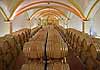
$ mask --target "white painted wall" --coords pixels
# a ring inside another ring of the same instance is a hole
[[[24,14],[22,14],[18,16],[13,20],[11,21],[13,24],[13,32],[17,31],[23,28],[30,28],[30,26],[27,20],[26,19]],[[9,34],[9,24],[5,23],[4,22],[3,16],[0,14],[0,36],[4,36],[5,34]],[[30,22],[32,22],[31,27],[32,25],[32,28],[36,27],[38,22],[34,19]]]
[[[100,8],[94,17],[94,27],[97,34],[98,35],[100,36]]]
[[[22,14],[18,16],[12,21],[13,25],[13,30],[14,32],[19,30],[23,28],[30,28],[30,24],[27,20],[25,15],[23,14]],[[38,25],[36,24],[38,23],[34,18],[31,22],[31,28],[33,28]]]
[[[80,18],[75,15],[74,15],[70,18],[72,19],[67,22],[68,24],[68,28],[73,28],[77,30],[82,31],[82,26],[83,22]],[[91,34],[90,33],[90,21],[86,21],[85,24],[85,33]]]
[[[23,28],[29,28],[29,26],[28,22],[27,22],[24,14],[22,14],[18,16],[12,21],[13,25],[13,31],[16,31]],[[82,31],[82,20],[78,17],[74,15],[73,16],[69,22],[69,28],[73,28],[78,30],[81,31]],[[4,23],[4,20],[2,15],[0,13],[0,36],[2,36],[9,33],[9,24]],[[98,35],[100,36],[100,10],[99,10],[94,17],[94,27],[97,34]],[[89,33],[90,25],[89,23],[91,22],[87,22],[85,25],[86,27],[85,31],[88,33]],[[38,21],[37,23],[36,19],[33,19],[32,22],[32,27],[33,29],[36,25],[37,26]]]
[[[9,24],[5,23],[4,24],[4,19],[1,13],[0,14],[0,36],[2,36],[9,33]]]
[[[75,15],[73,15],[71,19],[70,21],[69,19],[68,26],[69,28],[73,28],[78,30],[81,31],[82,31],[82,22],[80,18]]]

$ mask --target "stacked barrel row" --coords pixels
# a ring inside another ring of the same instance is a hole
[[[68,52],[68,48],[66,44],[65,42],[64,44],[64,42],[58,31],[55,29],[53,28],[48,30],[48,34],[47,47],[46,46],[47,50],[47,54],[48,58],[61,58],[66,57]]]
[[[92,38],[94,43],[96,47],[97,54],[97,58],[100,62],[100,39],[96,38]]]
[[[98,50],[95,48],[99,46],[96,46],[92,38],[88,35],[78,31],[74,29],[67,29],[65,33],[64,31],[66,30],[61,29],[63,30],[60,29],[65,36],[66,40],[67,41],[65,42],[69,44],[69,47],[72,51],[73,49],[73,51],[77,58],[78,57],[79,57],[84,66],[85,69],[88,70],[99,70],[100,68],[100,60],[97,59],[100,58],[100,57],[97,56],[98,53],[100,53],[100,51],[96,51]],[[58,28],[59,30],[59,27]]]
[[[47,69],[46,70],[65,70],[70,70],[68,64],[66,64],[59,62],[54,62],[56,63],[51,63],[47,65]],[[42,63],[37,63],[33,62],[33,63],[24,64],[21,69],[22,70],[45,70],[43,66],[46,66]]]
[[[35,62],[31,62],[31,63],[24,64],[21,69],[22,70],[44,70],[44,64],[39,62],[40,63]]]
[[[62,26],[56,25],[54,26],[55,28],[60,34],[65,42],[66,42],[66,37],[65,39],[66,31]]]
[[[70,70],[69,65],[67,63],[63,63],[58,61],[59,62],[55,61],[57,62],[49,63],[47,69],[48,70]]]
[[[22,70],[44,70],[44,58],[45,54],[44,56],[45,46],[47,35],[47,28],[45,27],[41,29],[30,39],[30,41],[26,43],[25,43],[23,51],[25,55],[26,59],[26,65],[25,63],[22,67]]]
[[[30,40],[29,42],[25,43],[23,51],[26,57],[26,58],[33,59],[39,58],[42,59],[44,55],[44,50],[45,42],[47,34],[47,31],[43,29],[40,29]]]
[[[11,34],[5,35],[5,36],[0,38],[0,70],[8,70],[13,63],[16,59],[20,52],[23,47],[24,43],[27,42],[30,37],[29,38],[30,33],[30,29],[24,29],[17,31]]]
[[[13,33],[12,32],[12,37],[13,35],[18,42],[22,50],[23,48],[24,43],[28,41],[30,37],[30,29],[22,29],[20,30]]]
[[[64,41],[59,33],[54,27],[55,26],[51,26],[49,27],[50,29],[48,31],[48,37],[46,51],[48,61],[47,68],[49,70],[69,70],[69,66],[67,62],[66,63],[66,58],[68,53],[68,49],[67,45]]]
[[[38,32],[42,27],[43,26],[40,26],[36,27],[32,29],[31,30],[31,37],[37,33],[35,32]]]
[[[37,33],[31,38],[29,42],[24,45],[24,47],[23,51],[27,59],[26,62],[27,63],[22,66],[22,70],[69,70],[69,66],[66,61],[66,59],[68,51],[67,45],[65,44],[62,38],[59,33],[58,33],[56,29],[54,29],[54,27],[50,25],[49,25],[45,27],[44,27],[37,32],[39,33]]]

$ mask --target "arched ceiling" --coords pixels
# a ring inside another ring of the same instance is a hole
[[[15,17],[17,16],[15,15],[22,14],[24,12],[26,12],[30,10],[30,9],[33,10],[35,9],[33,8],[39,8],[37,9],[48,7],[46,6],[53,8],[53,7],[58,9],[62,11],[63,11],[63,13],[68,15],[68,12],[66,11],[69,11],[73,13],[77,16],[81,18],[83,20],[89,19],[90,18],[92,14],[91,13],[95,11],[96,8],[96,12],[100,7],[100,0],[0,0],[0,11],[4,17],[6,21],[7,20],[10,20],[14,18]],[[9,13],[9,14],[7,13],[8,11]],[[33,12],[30,13],[33,14]],[[5,10],[6,8],[6,12]]]
[[[30,19],[32,19],[32,18],[44,13],[48,12],[52,12],[56,14],[56,15],[59,14],[58,16],[65,16],[63,17],[68,18],[67,15],[68,14],[66,14],[62,11],[58,9],[54,8],[41,8],[39,9],[30,16]]]
[[[62,18],[57,15],[53,13],[51,13],[47,12],[49,13],[44,13],[38,17],[40,17],[40,18],[44,17],[44,19],[52,16],[52,18],[54,18],[61,20],[61,19]],[[55,20],[56,19],[54,19],[54,20]]]
[[[51,12],[47,10],[45,11],[44,11],[37,15],[37,16],[41,16],[45,14],[54,14],[58,16],[59,16],[63,15],[57,12],[53,11],[51,11]]]
[[[76,7],[71,7],[71,6],[60,2],[54,1],[41,1],[37,2],[34,2],[30,3],[25,6],[21,8],[16,12],[15,13],[15,14],[19,14],[24,12],[30,9],[33,9],[33,7],[36,8],[33,6],[40,5],[42,4],[42,6],[56,6],[54,5],[58,6],[58,5],[73,13],[83,19],[85,19],[85,17],[82,11],[75,8]]]

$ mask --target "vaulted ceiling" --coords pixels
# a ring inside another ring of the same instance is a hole
[[[35,15],[33,14],[35,13],[39,12],[37,11],[42,11],[38,13],[39,14],[41,14],[43,11],[40,10],[42,10],[46,11],[43,9],[49,10],[47,11],[51,11],[54,15],[55,14],[59,16],[61,16],[61,14],[57,14],[52,12],[52,11],[54,11],[49,9],[59,10],[54,12],[61,13],[62,10],[62,14],[65,14],[62,16],[68,16],[66,17],[70,18],[69,16],[70,12],[74,14],[84,20],[89,19],[93,14],[90,13],[95,12],[100,8],[100,0],[0,0],[0,11],[3,15],[5,18],[5,20],[10,20],[23,13],[26,13],[27,12],[29,18],[30,18]],[[45,11],[44,13],[46,13]]]

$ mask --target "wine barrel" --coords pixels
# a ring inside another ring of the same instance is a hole
[[[66,62],[65,64],[60,62],[53,62],[55,63],[48,64],[48,65],[47,69],[50,70],[70,70],[69,66]]]
[[[23,31],[21,34],[22,43],[24,46],[25,40],[25,35]]]
[[[81,40],[79,36],[77,37],[77,41],[76,45],[77,49],[76,48],[77,52],[77,56],[81,56],[80,55],[82,49],[81,42]]]
[[[16,35],[18,36],[18,40],[21,47],[22,50],[23,48],[23,44],[22,39],[20,34]]]
[[[56,29],[49,29],[48,32],[48,37],[46,50],[48,59],[49,58],[63,58],[67,56],[67,54],[68,50],[66,49],[68,49],[67,46],[64,42],[64,41],[59,33]],[[66,55],[65,56],[65,54],[66,54]]]
[[[44,70],[44,64],[42,63],[29,63],[31,64],[26,64],[22,65],[22,66],[21,70]]]
[[[46,51],[47,53],[47,57],[52,58],[62,58],[67,56],[68,50],[67,45],[64,43],[60,44],[62,43],[59,44],[59,43],[48,42],[47,45]]]
[[[100,61],[100,52],[97,52],[97,60]]]
[[[77,42],[77,35],[75,33],[73,36],[73,40],[76,44]]]
[[[20,53],[22,45],[21,47],[21,40],[20,35],[15,35],[13,36],[16,41],[17,45],[17,47],[18,55]]]
[[[80,56],[80,58],[83,63],[84,64],[85,64],[87,60],[87,56],[86,52],[82,52]]]
[[[81,44],[82,48],[82,50],[86,51],[88,49],[87,44],[87,42],[84,38]]]
[[[65,33],[66,37],[67,42],[68,41],[68,37],[67,39],[69,31],[67,29],[66,31],[66,35]]]
[[[80,55],[80,57],[83,63],[85,63],[87,59],[88,53],[87,55],[87,51],[88,47],[86,42],[84,38],[83,41],[81,43],[82,49]]]
[[[31,35],[30,36],[31,30],[29,30],[31,29],[27,30],[28,39],[29,39]]]
[[[76,41],[77,43],[76,42],[77,46],[77,47],[81,47],[81,41],[80,36],[78,36]]]
[[[96,60],[96,56],[97,56],[96,50],[93,44],[90,44],[90,46],[88,46],[87,56],[88,55],[86,62],[87,70],[97,70],[95,69],[99,70],[97,69],[98,67]]]
[[[74,42],[75,42],[73,38],[74,38],[73,34],[71,39],[70,37],[69,43],[70,42],[71,47],[73,47]]]
[[[45,31],[40,31],[37,36],[38,36],[36,40],[45,41],[46,41],[47,33],[46,29]]]
[[[90,53],[93,59],[96,59],[97,57],[97,52],[95,46],[92,44],[91,43],[89,50],[90,48]]]
[[[26,33],[27,31],[27,37],[28,39],[31,38],[31,34],[30,36],[31,30],[27,30]]]
[[[72,32],[70,30],[69,34],[70,39],[71,38]]]
[[[89,56],[86,61],[86,69],[89,70],[100,70],[96,68],[99,66],[97,66],[96,61],[95,63],[91,56]]]
[[[25,43],[23,50],[24,53],[27,58],[30,58],[34,59],[39,58],[43,58],[44,54],[44,42],[40,42],[42,41],[38,42],[40,41],[32,42],[34,41]]]
[[[31,31],[31,35],[32,37],[35,33],[35,29],[34,27]]]
[[[36,32],[39,32],[37,31],[41,29],[41,26],[39,26],[34,28],[31,30],[31,36],[35,35]]]
[[[9,66],[13,58],[12,55],[11,50],[12,52],[11,47],[8,41],[3,38],[4,39],[0,39],[0,47],[2,51],[3,59],[3,63],[4,63],[6,68]]]
[[[68,43],[71,43],[70,35],[71,33],[69,30],[68,34],[68,38],[67,36],[68,40]]]
[[[71,39],[72,40],[74,35],[72,31],[70,37]]]
[[[77,48],[76,43],[74,42],[72,46],[73,50],[76,51],[78,50],[76,50]]]
[[[11,53],[13,56],[13,58],[16,58],[18,54],[17,47],[17,43],[15,39],[12,35],[6,35],[5,37],[6,39],[9,43],[11,47]]]
[[[4,62],[3,61],[3,55],[1,47],[0,48],[0,70],[5,70],[6,67]]]
[[[28,42],[29,38],[28,37],[27,31],[24,32],[25,36],[25,42]]]

